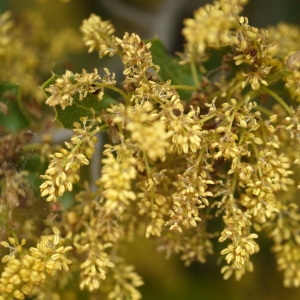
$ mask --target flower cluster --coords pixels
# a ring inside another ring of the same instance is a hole
[[[182,32],[186,39],[187,43],[186,45],[185,60],[192,61],[204,61],[208,59],[207,48],[220,48],[226,46],[232,47],[231,57],[237,66],[245,64],[244,69],[236,73],[237,78],[246,78],[241,83],[243,88],[250,83],[252,90],[258,90],[261,84],[268,86],[268,76],[272,70],[277,71],[283,64],[274,57],[269,54],[276,43],[269,40],[268,35],[268,31],[249,26],[247,17],[240,16],[243,7],[248,1],[237,1],[233,0],[229,1],[223,1],[218,1],[213,4],[208,4],[204,7],[197,10],[194,15],[194,19],[187,19]]]
[[[99,186],[103,187],[102,195],[106,198],[105,207],[108,213],[116,210],[121,214],[125,208],[129,203],[130,199],[132,201],[136,199],[136,195],[131,191],[131,183],[136,177],[137,173],[135,167],[137,161],[132,155],[132,150],[128,149],[125,147],[117,147],[117,146],[113,148],[109,147],[103,153],[107,156],[101,161],[104,165],[102,171],[102,175],[98,182]],[[117,151],[117,155],[115,158],[113,151]]]
[[[223,76],[220,83],[207,82],[202,89],[191,94],[191,100],[184,104],[170,82],[159,79],[159,68],[154,64],[150,50],[151,43],[146,44],[135,34],[125,34],[123,38],[115,37],[115,45],[119,47],[125,71],[122,90],[114,86],[114,91],[122,96],[124,103],[113,105],[102,114],[104,122],[114,131],[113,145],[106,145],[101,175],[97,182],[97,191],[90,204],[97,208],[102,220],[96,232],[103,232],[104,239],[92,231],[75,236],[78,249],[87,250],[77,242],[83,239],[98,240],[92,247],[102,255],[99,261],[92,250],[83,264],[81,287],[87,286],[91,290],[99,288],[111,270],[116,268],[115,262],[110,256],[108,249],[113,249],[125,233],[120,223],[121,218],[129,223],[126,228],[131,228],[139,220],[141,230],[146,237],[155,236],[162,239],[160,249],[168,254],[179,253],[187,265],[196,259],[204,263],[206,254],[213,253],[211,240],[216,234],[207,231],[208,220],[213,217],[210,212],[213,207],[216,216],[223,215],[224,228],[219,235],[219,242],[230,241],[221,252],[227,263],[221,270],[227,280],[233,273],[238,280],[247,271],[253,271],[251,256],[260,250],[255,240],[258,236],[253,230],[267,230],[269,222],[273,222],[282,211],[281,201],[276,195],[294,185],[291,157],[282,152],[284,140],[276,133],[282,130],[285,115],[284,110],[291,115],[293,111],[274,93],[259,84],[268,85],[265,78],[285,64],[272,56],[274,43],[270,43],[267,32],[250,26],[246,17],[239,16],[244,2],[232,1],[230,6],[227,1],[221,1],[197,11],[194,18],[187,21],[183,31],[187,41],[186,55],[191,58],[201,54],[206,54],[209,47],[218,48],[229,45],[231,52],[224,68],[236,68],[236,75],[229,77]],[[269,92],[271,96],[282,105],[281,111],[270,112],[255,101],[256,93],[244,94],[248,81],[254,91]],[[76,84],[64,82],[64,77],[57,79],[55,85],[61,85],[61,89],[75,85],[74,94],[78,93],[82,101],[101,78],[76,80]],[[297,121],[294,115],[285,120],[291,123],[289,130],[292,134],[292,128]],[[88,220],[91,230],[96,226],[92,221],[97,215],[89,215]],[[217,14],[219,22],[208,25],[202,20],[215,20]],[[201,29],[204,25],[215,33],[209,35]],[[52,187],[48,184],[43,194],[48,193]],[[56,93],[49,87],[50,99]],[[208,101],[211,91],[217,96]],[[101,85],[103,94],[109,84]],[[290,61],[288,65],[297,65],[297,61]],[[58,170],[55,165],[48,169]],[[205,104],[200,103],[201,99],[206,99]],[[107,230],[107,224],[114,226]],[[66,163],[71,157],[65,156]],[[200,33],[191,35],[191,31]],[[137,214],[132,220],[131,214]],[[182,238],[178,234],[187,235]]]
[[[72,214],[67,216],[63,227],[68,231],[72,230],[76,232],[73,238],[74,247],[81,260],[80,267],[80,282],[79,286],[80,290],[87,289],[91,292],[96,292],[98,291],[107,292],[109,287],[110,292],[107,298],[114,299],[118,293],[118,297],[128,297],[131,299],[140,299],[140,293],[135,289],[143,283],[139,275],[134,272],[133,266],[127,265],[120,257],[116,256],[116,250],[115,246],[120,240],[124,240],[126,235],[123,226],[121,226],[121,215],[117,210],[111,211],[106,207],[100,203],[95,201],[95,195],[91,192],[87,190],[76,195],[76,205]],[[127,218],[123,212],[123,218]],[[84,205],[84,209],[82,212],[82,205]]]
[[[153,105],[149,102],[145,102],[144,105],[136,105],[133,107],[126,108],[122,106],[115,106],[107,110],[114,115],[113,122],[122,130],[130,131],[131,137],[131,142],[136,144],[140,151],[147,154],[151,159],[155,161],[158,158],[165,160],[166,151],[169,147],[169,143],[168,140],[171,134],[166,132],[166,126],[164,118],[159,118],[159,114],[153,109]]]
[[[229,196],[224,203],[228,209],[223,217],[224,222],[226,226],[224,230],[221,233],[219,240],[220,243],[228,239],[232,242],[224,249],[221,252],[222,255],[226,255],[225,259],[228,265],[223,267],[221,270],[221,272],[226,280],[234,273],[237,280],[239,280],[246,270],[251,272],[253,269],[253,265],[250,260],[250,256],[255,253],[259,251],[258,244],[253,240],[259,236],[254,233],[249,233],[248,227],[251,223],[250,221],[251,215],[247,213],[243,213],[240,209],[236,207],[235,203],[235,199],[231,196]]]
[[[300,110],[297,105],[299,88],[299,31],[282,24],[268,30],[250,26],[247,18],[240,15],[247,0],[220,0],[197,10],[192,18],[185,21],[183,32],[186,42],[184,53],[160,66],[156,65],[156,42],[143,42],[137,34],[125,33],[122,38],[114,36],[114,28],[110,23],[93,14],[82,25],[83,38],[89,52],[96,51],[100,56],[119,54],[124,68],[122,81],[118,82],[110,70],[104,68],[104,75],[99,75],[97,70],[73,74],[70,70],[60,76],[55,75],[42,86],[47,96],[46,104],[56,109],[56,116],[64,127],[72,127],[75,134],[49,156],[49,164],[41,178],[40,193],[46,200],[50,212],[58,215],[50,221],[69,237],[74,249],[70,254],[74,270],[72,280],[76,282],[76,291],[83,290],[112,299],[140,299],[141,295],[137,288],[144,282],[131,265],[126,263],[123,245],[139,236],[155,239],[159,250],[168,257],[177,253],[187,266],[196,261],[204,263],[210,255],[224,243],[220,254],[224,264],[221,269],[224,279],[234,276],[238,280],[248,271],[254,271],[252,256],[259,252],[258,236],[270,238],[279,270],[283,272],[285,286],[300,286],[299,266],[300,262],[299,245],[300,241],[298,197],[300,186],[299,168],[300,162]],[[69,260],[64,254],[72,248],[64,246],[57,229],[50,235],[45,221],[43,227],[45,233],[37,245],[26,250],[24,242],[11,238],[1,244],[11,252],[2,258],[6,265],[0,279],[0,290],[6,295],[21,299],[30,294],[45,293],[41,286],[47,278],[46,274],[54,275],[57,270],[68,270]],[[10,220],[14,218],[13,210],[25,194],[18,187],[16,178],[6,162],[0,164],[0,180],[5,181],[6,192],[1,194],[0,213],[8,213]],[[6,150],[0,149],[0,159],[14,159],[17,149],[24,143],[21,136],[0,139]],[[211,48],[220,52],[219,68],[210,71]],[[6,236],[8,227],[8,218],[0,221],[1,235]],[[100,131],[107,131],[102,149],[97,141]],[[37,242],[32,236],[20,229],[27,242]],[[282,36],[288,49],[283,50],[280,45]],[[92,175],[87,175],[86,166],[92,167]],[[3,104],[0,109],[5,113],[7,107]],[[160,55],[170,57],[160,49]],[[21,172],[18,179],[24,180]],[[70,280],[66,275],[63,282]]]
[[[94,151],[94,146],[97,141],[96,133],[99,131],[99,127],[94,128],[93,122],[99,122],[100,120],[94,119],[90,121],[86,118],[82,117],[81,120],[82,124],[78,123],[74,123],[74,130],[76,134],[72,137],[70,143],[66,142],[65,144],[67,149],[63,148],[58,152],[50,154],[51,162],[45,174],[40,176],[46,181],[40,186],[42,197],[47,196],[47,201],[56,201],[58,197],[63,195],[67,191],[72,191],[74,182],[75,184],[80,178],[78,172],[81,166],[89,164],[89,160],[92,156]]]
[[[298,49],[298,51],[294,53],[289,56],[286,62],[287,67],[292,73],[291,75],[287,76],[285,85],[289,91],[292,97],[295,101],[300,102],[300,52]]]
[[[195,157],[191,157],[190,162],[191,166],[188,167],[182,175],[178,174],[177,182],[175,184],[177,191],[173,195],[173,201],[172,208],[170,211],[170,219],[165,225],[171,225],[169,230],[177,230],[182,233],[182,227],[181,229],[180,224],[188,228],[192,227],[197,227],[197,223],[202,221],[199,216],[200,212],[200,209],[202,209],[209,205],[208,197],[212,197],[213,193],[208,190],[209,185],[214,184],[214,181],[209,179],[209,174],[205,170],[199,171],[200,174],[196,171],[199,159],[195,162]]]
[[[143,285],[143,282],[139,275],[134,271],[134,267],[132,265],[128,265],[124,264],[120,258],[116,265],[116,270],[114,276],[116,283],[113,289],[108,293],[108,299],[122,299],[126,297],[130,299],[137,300],[141,299],[142,297],[141,293],[135,288]]]
[[[106,74],[103,78],[101,83],[99,82],[101,79],[96,68],[93,73],[89,73],[85,70],[82,71],[82,75],[78,73],[74,74],[70,71],[67,70],[63,76],[56,79],[54,84],[52,84],[44,90],[52,95],[45,101],[49,106],[53,106],[60,105],[63,110],[68,106],[72,106],[74,98],[74,95],[78,95],[80,102],[88,95],[96,92],[103,88],[103,84],[107,86],[114,86],[116,82],[115,81],[115,75],[110,73],[108,69],[104,69]],[[98,93],[98,99],[102,101],[103,93]]]
[[[53,275],[58,271],[63,270],[68,271],[69,269],[70,260],[66,258],[66,253],[73,248],[70,246],[64,247],[64,241],[60,236],[59,230],[53,227],[54,235],[42,236],[36,247],[29,248],[30,253],[25,254],[22,248],[25,245],[26,241],[22,240],[20,244],[15,238],[9,237],[9,243],[5,241],[0,242],[2,246],[10,250],[10,254],[3,257],[1,262],[6,263],[6,265],[0,277],[0,290],[1,294],[0,299],[5,299],[8,297],[12,297],[15,299],[25,299],[26,296],[30,295],[34,287],[43,283],[46,279],[46,274]]]
[[[150,68],[157,69],[157,67],[153,64],[151,52],[149,50],[151,43],[145,44],[140,38],[137,34],[130,34],[126,33],[122,39],[117,38],[117,42],[121,47],[121,51],[123,55],[122,59],[124,64],[126,68],[123,72],[124,75],[126,75],[126,80],[131,83],[140,83],[145,75],[147,70],[150,72]]]
[[[187,42],[186,48],[187,52],[187,58],[192,60],[195,59],[201,61],[206,59],[207,51],[206,53],[207,48],[217,48],[238,43],[237,42],[237,37],[232,30],[237,25],[239,14],[242,10],[242,6],[246,4],[248,0],[240,1],[241,0],[235,1],[236,0],[229,1],[223,0],[225,1],[217,1],[213,4],[207,4],[203,7],[201,7],[194,12],[194,17],[184,21],[184,27],[182,32]]]
[[[118,48],[116,47],[115,38],[113,34],[115,30],[112,24],[108,21],[103,21],[98,15],[92,14],[88,20],[84,20],[82,26],[80,28],[83,34],[83,38],[85,45],[89,47],[89,52],[96,51],[99,53],[99,57],[101,58],[106,55],[113,56],[117,52]]]

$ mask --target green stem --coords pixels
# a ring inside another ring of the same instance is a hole
[[[235,193],[237,182],[239,172],[233,172],[233,178],[231,184],[231,189],[234,196]]]
[[[217,113],[212,113],[214,114],[211,114],[200,120],[200,124],[202,124],[211,119],[217,116]]]
[[[170,86],[174,89],[190,90],[195,90],[196,92],[197,88],[194,86],[184,85],[172,85]]]
[[[103,88],[107,88],[112,90],[119,94],[125,99],[127,99],[127,94],[122,90],[121,89],[114,86],[106,85],[102,83],[96,82],[94,84]]]
[[[25,152],[37,151],[41,151],[40,150],[42,146],[42,144],[40,143],[28,143],[30,144],[26,144],[22,146],[22,150]]]
[[[127,94],[120,89],[116,87],[112,86],[106,86],[106,88],[110,89],[118,93],[125,99],[127,99]]]
[[[239,106],[236,106],[232,114],[232,117],[230,123],[228,127],[228,132],[230,132],[232,128],[233,123],[235,118],[235,116],[238,110]],[[244,104],[244,101],[241,103]]]
[[[269,117],[275,114],[270,110],[266,108],[259,105],[257,105],[256,108],[257,110],[263,113],[267,116]]]
[[[196,64],[192,62],[191,61],[190,65],[193,79],[196,87],[200,86],[199,85],[199,80],[196,68]]]
[[[150,177],[150,167],[148,161],[147,156],[145,152],[143,152],[143,157],[145,164],[147,176]]]
[[[246,102],[246,100],[249,102],[259,95],[258,91],[250,90],[249,92],[244,95],[243,94],[243,99],[245,99],[244,102]]]
[[[90,132],[87,138],[83,139],[71,149],[70,153],[74,153],[78,150],[77,149],[81,147],[82,145],[83,144],[93,136],[97,134],[99,132],[104,128],[108,126],[106,125],[107,124],[103,125]],[[63,169],[68,161],[68,158],[65,158],[62,163]]]
[[[292,74],[292,71],[287,69],[285,66],[284,68],[280,69],[273,74],[269,77],[268,78],[268,84],[270,85],[276,82],[277,82],[284,77]]]
[[[22,100],[22,95],[21,86],[19,86],[17,96],[17,102],[20,109],[23,115],[30,125],[31,124],[35,121],[34,120],[31,116],[27,111],[27,110],[24,105],[23,98]]]
[[[233,171],[233,177],[231,185],[231,188],[233,192],[233,194],[235,190],[237,185],[239,172],[235,171],[234,173]],[[247,131],[243,130],[240,136],[239,140],[238,145],[242,145],[243,141],[244,141],[245,133]],[[241,156],[238,156],[238,163],[242,162],[241,161]]]
[[[259,155],[258,150],[255,144],[253,143],[252,142],[252,147],[254,151],[257,161],[259,161]],[[262,178],[262,174],[263,176],[262,171],[261,167],[258,163],[257,166],[260,178]]]
[[[280,96],[279,98],[279,95],[270,89],[266,87],[263,87],[263,91],[264,91],[277,101],[289,114],[291,114],[291,110],[289,106],[286,103]]]
[[[199,170],[201,167],[200,163],[202,159],[204,154],[205,148],[203,147],[199,154],[199,155],[196,162],[197,172],[198,175],[199,171]]]

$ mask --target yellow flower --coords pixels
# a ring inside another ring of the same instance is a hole
[[[118,49],[115,42],[115,38],[113,34],[116,31],[110,21],[104,21],[98,16],[94,14],[91,14],[88,20],[84,20],[80,28],[83,34],[83,40],[85,44],[89,48],[88,52],[97,51],[100,58],[106,55],[112,56],[116,53]]]

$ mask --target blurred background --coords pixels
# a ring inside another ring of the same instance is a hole
[[[40,26],[44,33],[38,39],[62,38],[59,33],[64,29],[69,29],[68,43],[64,44],[64,49],[51,49],[57,51],[69,50],[69,54],[61,60],[56,58],[43,63],[41,82],[51,76],[51,70],[61,74],[66,69],[70,69],[74,72],[80,72],[82,68],[88,69],[108,67],[111,71],[118,72],[118,62],[113,60],[99,60],[97,53],[87,54],[86,49],[81,45],[79,28],[83,19],[87,19],[91,13],[99,14],[103,19],[110,19],[116,28],[116,35],[122,37],[125,31],[138,33],[144,40],[158,35],[170,53],[182,50],[183,40],[181,34],[182,22],[184,18],[191,17],[196,8],[212,1],[192,0],[92,0],[72,0],[68,1],[50,0],[0,0],[0,11],[10,10],[16,21],[20,20],[21,16],[30,12],[36,12],[30,16],[40,20],[32,20],[36,27]],[[143,239],[134,242],[125,249],[127,260],[135,265],[139,274],[144,278],[145,284],[141,289],[145,300],[156,299],[173,300],[190,299],[188,300],[203,299],[241,300],[254,299],[275,300],[287,299],[291,300],[300,299],[300,289],[287,289],[283,287],[281,274],[276,271],[276,265],[273,257],[269,250],[271,246],[268,241],[262,235],[260,239],[261,251],[253,257],[255,269],[253,273],[246,274],[239,283],[233,279],[223,281],[220,271],[221,266],[216,258],[220,249],[215,249],[216,256],[208,258],[207,263],[203,265],[196,263],[186,268],[177,256],[167,260],[162,255],[157,253],[155,242]],[[250,25],[260,27],[267,27],[282,22],[300,25],[300,0],[250,0],[242,15],[248,16]]]
[[[87,19],[91,13],[99,14],[103,19],[110,19],[116,28],[116,35],[123,37],[124,31],[137,33],[144,39],[148,39],[157,36],[163,41],[167,49],[172,53],[182,50],[184,42],[181,33],[182,23],[183,19],[193,16],[193,11],[197,8],[213,1],[203,0],[149,0],[145,1],[137,0],[29,0],[0,0],[0,10],[3,11],[7,9],[11,10],[15,16],[26,10],[35,10],[39,11],[49,31],[58,33],[64,28],[72,28],[77,30],[81,24],[83,19]],[[258,27],[266,27],[275,25],[279,22],[286,22],[296,24],[300,24],[300,0],[250,0],[246,6],[243,14],[249,18],[250,25]],[[97,53],[86,55],[86,49],[83,50],[81,59],[72,60],[72,65],[76,69],[95,67],[95,64],[101,64],[97,60]]]

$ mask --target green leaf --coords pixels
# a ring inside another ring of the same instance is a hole
[[[25,128],[29,125],[28,117],[26,112],[23,106],[21,95],[21,90],[20,86],[16,84],[4,83],[0,83],[0,122],[0,126],[11,131],[15,132]]]
[[[156,39],[147,40],[148,43],[149,41],[152,45],[150,49],[154,63],[160,66],[160,70],[158,75],[160,76],[163,81],[171,80],[171,85],[178,85],[182,86],[185,85],[193,87],[195,86],[190,65],[185,64],[184,66],[179,64],[180,59],[174,56],[170,55],[163,44],[159,39],[155,38]],[[178,92],[182,100],[189,100],[190,96],[191,96],[192,92],[191,90],[183,90],[179,89]],[[201,79],[201,74],[198,72],[198,78]]]
[[[74,97],[72,106],[68,106],[63,110],[58,104],[55,108],[56,115],[56,119],[62,124],[64,128],[73,129],[73,124],[75,121],[79,122],[81,117],[87,117],[91,116],[91,109],[92,107],[97,114],[102,110],[107,108],[113,103],[118,103],[114,99],[109,96],[104,94],[103,100],[99,101],[97,95],[93,94],[88,94],[86,98],[81,101],[79,100],[79,96],[77,93]],[[41,86],[46,96],[49,97],[50,95],[45,89],[49,87],[50,85],[54,84],[56,80],[59,76],[53,73],[51,78],[50,78]]]
[[[88,94],[86,98],[79,102],[79,96],[75,95],[72,106],[67,106],[64,110],[59,106],[55,107],[56,115],[56,119],[66,128],[73,129],[73,122],[79,121],[81,117],[91,116],[91,109],[92,107],[97,114],[102,110],[107,108],[113,103],[118,103],[114,99],[104,94],[103,100],[99,101],[97,95],[92,94]]]
[[[52,75],[46,82],[45,81],[41,87],[46,97],[49,97],[50,96],[50,92],[49,94],[45,89],[47,88],[51,85],[55,83],[56,79],[60,77],[59,75],[52,73]]]

